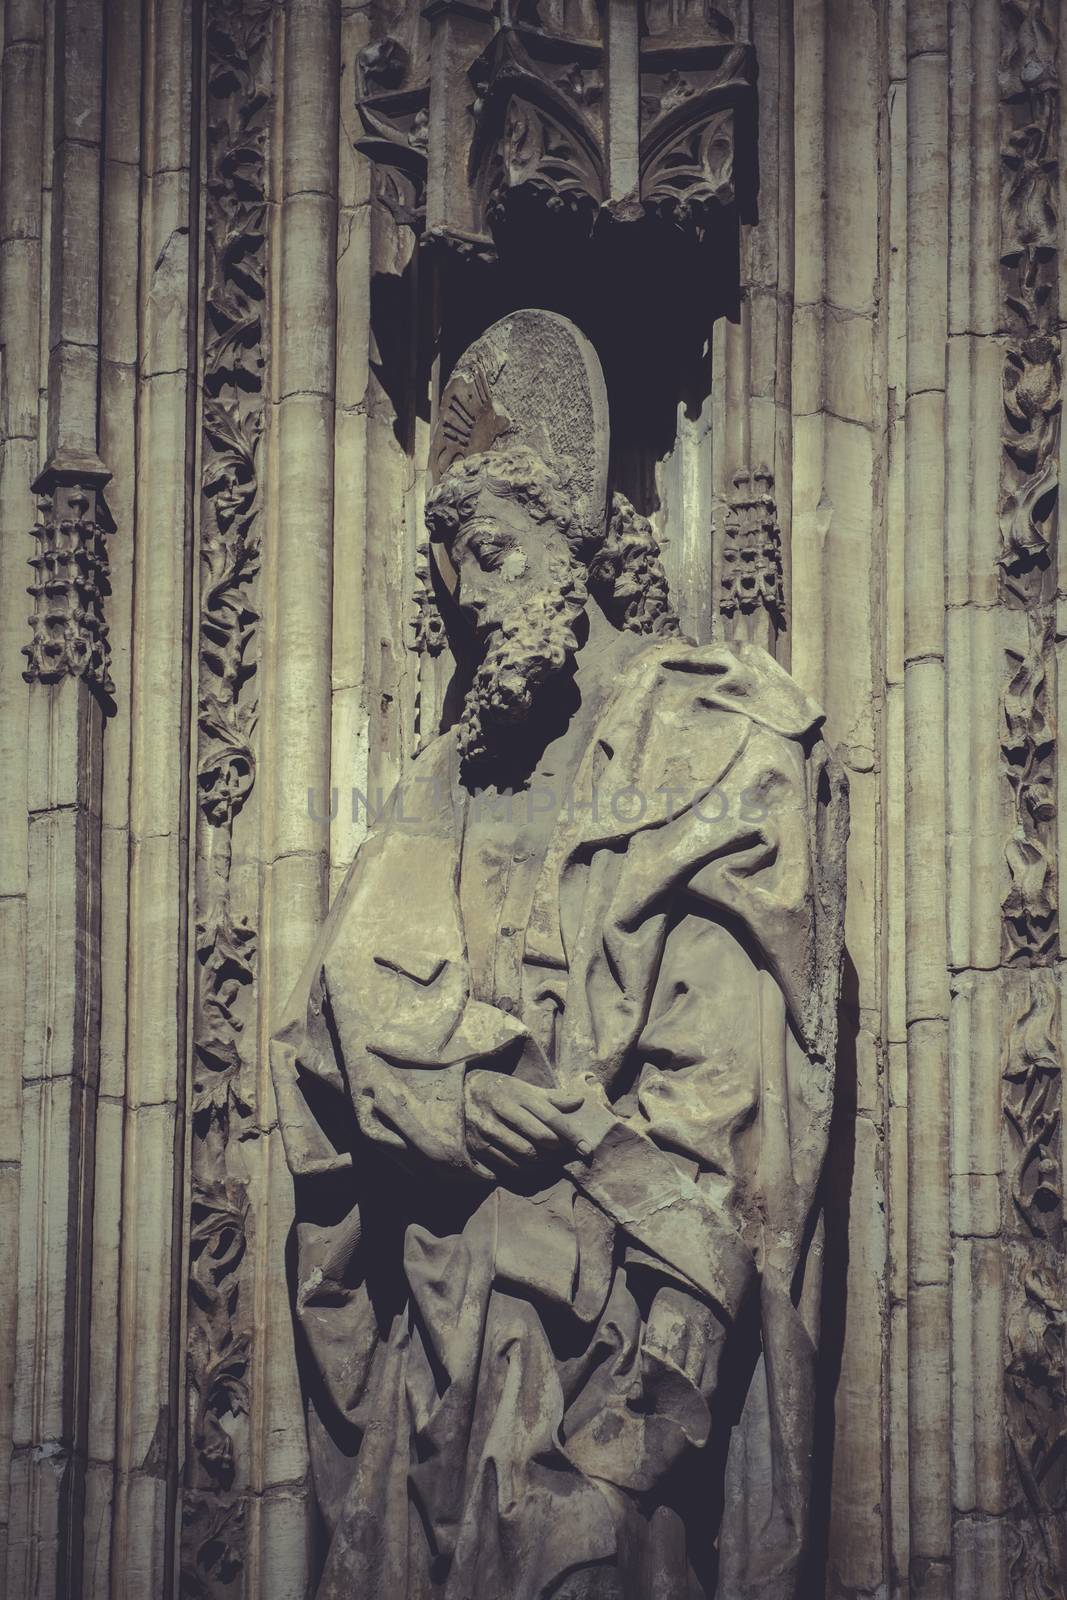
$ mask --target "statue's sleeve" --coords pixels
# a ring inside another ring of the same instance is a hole
[[[533,1046],[526,1029],[506,1013],[472,999],[455,891],[456,853],[451,828],[416,817],[409,806],[406,823],[385,825],[363,845],[299,987],[288,1022],[274,1038],[272,1056],[282,1127],[294,1171],[327,1171],[336,1134],[348,1123],[348,1160],[361,1138],[385,1148],[405,1164],[484,1177],[466,1153],[462,1090],[467,1069],[476,1063],[509,1066]]]
[[[681,913],[670,923],[638,1040],[632,1114],[654,1142],[690,1163],[706,1196],[720,1205],[760,1256],[765,1272],[773,1259],[787,1279],[800,1251],[827,1142],[832,1097],[836,1009],[841,956],[843,861],[848,803],[839,766],[821,739],[809,744],[756,724],[716,797],[674,823],[672,848],[662,854],[685,864]]]
[[[732,1215],[737,1192],[748,1188],[753,1147],[751,1134],[759,1106],[761,1057],[760,971],[743,944],[726,926],[695,911],[680,918],[667,937],[647,1022],[636,1046],[641,1067],[632,1096],[632,1117],[657,1145],[694,1164],[702,1188]]]

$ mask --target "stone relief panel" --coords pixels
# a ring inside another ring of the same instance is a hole
[[[251,1327],[242,1274],[249,1222],[248,1190],[238,1143],[252,1110],[246,1085],[252,1064],[257,937],[255,923],[233,905],[231,878],[234,823],[251,794],[256,774],[257,585],[262,503],[259,456],[265,421],[267,178],[274,5],[268,0],[234,6],[220,2],[206,10],[207,133],[205,203],[205,314],[203,364],[197,787],[196,956],[191,1113],[187,1458],[182,1540],[182,1594],[207,1597],[241,1593],[246,1530],[240,1458],[248,1409]]]

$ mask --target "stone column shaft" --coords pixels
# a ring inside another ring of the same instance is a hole
[[[948,1023],[945,842],[944,507],[947,308],[948,128],[947,8],[942,0],[910,0],[907,21],[907,167],[908,177],[907,374],[904,589],[905,919],[905,970],[908,1082],[909,1193],[908,1284],[910,1547],[910,1587],[915,1600],[948,1596],[951,1529],[948,1435],[950,1338],[947,1043]]]
[[[6,821],[0,831],[0,1009],[10,1045],[0,1066],[0,1237],[0,1282],[17,1284],[19,1191],[22,1161],[22,1045],[27,979],[27,736],[28,690],[22,673],[27,635],[28,531],[35,517],[31,486],[38,468],[39,353],[42,265],[42,148],[45,142],[44,95],[44,7],[40,0],[6,0],[3,24],[0,148],[0,312],[4,325],[4,357],[0,371],[0,812]],[[17,1297],[10,1289],[0,1304],[0,1586],[7,1567],[8,1489],[10,1484]],[[25,1540],[24,1524],[14,1537]]]
[[[608,192],[611,200],[620,200],[637,192],[639,181],[639,155],[640,145],[639,18],[638,7],[627,0],[606,0],[605,18],[607,99],[606,110]]]
[[[273,249],[270,465],[272,497],[264,572],[266,591],[263,685],[261,908],[264,957],[259,1021],[256,1102],[261,1137],[248,1152],[254,1231],[254,1339],[251,1369],[250,1511],[247,1595],[295,1594],[307,1580],[308,1501],[305,1426],[293,1351],[289,1292],[276,1267],[284,1256],[291,1215],[291,1184],[276,1124],[266,1047],[271,1021],[295,982],[328,906],[330,828],[328,803],[312,815],[307,791],[329,795],[331,750],[333,486],[335,415],[340,8],[331,0],[293,0],[286,10],[279,96],[282,134]]]
[[[110,1595],[125,1600],[143,1593],[166,1593],[172,1585],[180,1423],[182,1214],[185,1204],[184,1173],[188,971],[189,641],[191,520],[195,443],[191,407],[195,363],[190,344],[196,302],[197,212],[191,192],[196,66],[192,0],[151,0],[143,9],[143,96],[136,418],[137,495],[135,508],[130,687],[128,943],[114,1468],[115,1472]]]
[[[105,11],[102,4],[62,0],[54,8],[51,259],[49,291],[47,460],[33,487],[39,496],[32,644],[27,646],[29,871],[27,889],[27,1004],[23,1067],[19,1263],[8,1593],[74,1597],[82,1595],[82,1524],[87,1450],[89,1296],[100,1007],[100,842],[104,720],[112,689],[103,608],[107,592],[106,540],[112,526],[102,493],[110,475],[96,455],[100,268],[100,184]]]
[[[998,291],[1000,157],[997,147],[999,8],[990,0],[951,5],[949,41],[949,291],[946,390],[945,600],[947,955],[951,979],[948,1045],[952,1317],[951,1396],[952,1593],[955,1600],[980,1592],[999,1600],[1009,1594],[1004,1520],[1006,1448],[1002,1340],[1004,1293],[1000,1200],[1004,981],[999,969],[1004,829],[999,743],[1003,640],[997,593],[998,528],[995,514],[1002,421]]]

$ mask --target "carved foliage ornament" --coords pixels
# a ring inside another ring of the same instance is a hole
[[[1029,643],[1025,654],[1009,653],[1009,677],[1002,696],[1004,769],[1013,796],[1015,823],[1006,847],[1009,882],[1003,905],[1005,955],[1026,962],[1053,960],[1058,950],[1053,840],[1055,749],[1047,708],[1047,669],[1054,651],[1055,549],[1059,496],[1058,464],[1062,398],[1062,362],[1058,331],[1057,162],[1059,103],[1056,69],[1056,10],[1053,0],[1003,0],[1000,78],[1002,262],[1005,319],[1013,332],[1006,349],[1003,377],[1004,422],[1000,504],[1002,594],[1009,606],[1026,611]]]
[[[241,1279],[247,1246],[248,1195],[238,1140],[249,1133],[252,1108],[243,1033],[255,975],[256,929],[234,906],[231,885],[232,829],[255,783],[256,580],[260,561],[258,454],[265,414],[266,170],[271,94],[273,0],[211,0],[207,6],[206,293],[204,349],[197,792],[197,957],[192,1095],[190,1274],[188,1364],[189,1432],[184,1503],[181,1593],[210,1600],[242,1593],[247,1519],[242,1493],[241,1420],[248,1414],[251,1325]]]
[[[1030,640],[1025,654],[1008,653],[1013,669],[1001,696],[1002,716],[1001,750],[1005,773],[1013,798],[1015,825],[1006,847],[1010,884],[1003,902],[1006,954],[1011,960],[1049,960],[1056,952],[1056,890],[1048,832],[1055,815],[1055,741],[1047,709],[1049,660],[1055,642],[1051,619],[1040,610],[1028,617]]]
[[[1056,1046],[1057,1012],[1055,978],[1048,970],[1034,969],[1027,981],[1027,1002],[1012,1026],[1004,1072],[1006,1117],[1013,1133],[1012,1197],[1017,1214],[1031,1235],[1062,1247],[1064,1240],[1064,1207],[1060,1144],[1062,1093],[1062,1074]]]
[[[1009,593],[1025,605],[1032,602],[1041,586],[1040,573],[1049,566],[1058,502],[1058,450],[1062,381],[1057,316],[1057,139],[1059,104],[1056,64],[1056,0],[1004,0],[1002,7],[1002,57],[999,78],[1002,132],[1001,257],[1006,315],[1016,334],[1007,351],[1004,375],[1005,428],[1001,514],[1002,547],[1001,565]]]
[[[1005,1225],[1011,1248],[1006,1331],[1006,1422],[1022,1496],[1013,1523],[1015,1549],[1010,1565],[1013,1596],[1056,1596],[1067,1553],[1064,1537],[1067,1500],[1067,1310],[1064,1295],[1064,1211],[1062,1162],[1062,1073],[1058,1046],[1059,1024],[1055,976],[1036,968],[1027,975],[1022,1006],[1010,1030],[1004,1079],[1012,1215]]]
[[[1017,1482],[1009,1515],[1011,1600],[1052,1600],[1062,1593],[1067,1519],[1067,1425],[1064,1201],[1062,1161],[1062,1031],[1053,964],[1059,951],[1055,845],[1057,751],[1049,695],[1056,650],[1055,607],[1062,379],[1058,294],[1058,176],[1059,96],[1056,63],[1058,12],[1056,0],[1003,0],[1000,7],[1001,253],[1004,319],[1010,331],[1003,374],[1004,419],[1000,503],[1002,597],[1011,609],[1026,612],[1027,646],[1009,653],[1008,677],[1002,693],[1001,753],[1014,815],[1006,850],[1008,885],[1003,903],[1005,959],[1023,967],[1021,1003],[1009,1033],[1002,1096],[1005,1137],[1005,1238],[1008,1273],[1005,1313],[1005,1411]]]

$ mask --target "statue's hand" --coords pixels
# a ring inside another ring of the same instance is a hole
[[[537,1087],[492,1070],[473,1069],[466,1074],[464,1085],[464,1110],[468,1153],[476,1162],[498,1175],[520,1171],[543,1160],[557,1159],[561,1162],[572,1158],[575,1152],[588,1155],[588,1146],[568,1119],[583,1106],[583,1095]]]

